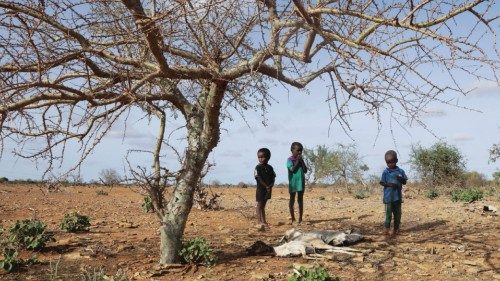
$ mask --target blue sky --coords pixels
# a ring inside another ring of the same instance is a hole
[[[248,112],[245,116],[246,122],[236,115],[234,121],[225,121],[222,125],[221,141],[209,157],[209,161],[216,164],[206,178],[206,182],[237,183],[242,182],[253,183],[253,169],[257,163],[256,152],[260,147],[268,147],[272,153],[271,163],[277,172],[277,182],[287,182],[285,162],[289,154],[290,142],[299,141],[307,148],[313,148],[318,145],[327,145],[355,143],[361,156],[370,169],[367,174],[380,174],[384,167],[383,154],[387,149],[395,149],[399,152],[400,165],[412,177],[416,176],[408,163],[411,145],[419,143],[427,147],[441,140],[458,147],[467,160],[467,169],[478,171],[490,177],[493,172],[500,169],[500,163],[488,163],[488,150],[491,145],[500,141],[500,87],[494,83],[485,81],[469,81],[469,88],[477,88],[468,96],[454,96],[453,100],[461,106],[475,109],[471,110],[440,104],[431,104],[423,115],[423,120],[432,133],[421,127],[407,125],[403,128],[393,123],[392,128],[387,112],[383,113],[381,128],[371,116],[357,115],[350,118],[351,130],[348,136],[337,123],[330,124],[326,87],[322,82],[314,83],[307,93],[293,89],[285,89],[280,86],[270,90],[278,102],[273,104],[266,115],[267,126],[262,125],[261,112]],[[125,157],[127,149],[148,149],[152,147],[157,126],[141,123],[127,124],[126,139],[122,138],[124,130],[123,124],[119,122],[94,153],[84,163],[80,172],[85,180],[97,179],[100,171],[111,168],[124,175]],[[11,179],[40,179],[44,165],[35,166],[31,161],[14,157],[9,152],[12,146],[7,145],[0,163],[0,176],[5,176]],[[132,159],[134,164],[147,166],[151,165],[149,156],[140,156]],[[76,162],[76,153],[69,151],[62,167],[67,167]],[[169,167],[176,167],[175,158],[170,155],[162,162]],[[182,134],[180,132],[172,137],[172,143],[181,143]]]
[[[328,105],[325,101],[328,96],[328,83],[320,80],[314,81],[305,91],[277,86],[269,90],[276,101],[265,116],[267,126],[263,126],[261,112],[246,111],[245,121],[235,113],[232,121],[226,120],[222,125],[221,141],[209,157],[209,161],[216,164],[204,180],[208,182],[217,181],[223,183],[253,183],[253,169],[257,163],[256,152],[260,147],[268,147],[272,153],[271,163],[277,173],[277,182],[287,182],[285,162],[290,153],[290,143],[298,140],[307,148],[313,148],[319,145],[332,146],[337,143],[349,144],[354,143],[363,159],[370,169],[367,173],[379,175],[384,168],[383,155],[386,150],[395,149],[399,152],[400,165],[411,178],[416,176],[408,163],[411,144],[420,144],[426,148],[441,140],[457,147],[466,158],[468,170],[478,171],[490,177],[493,172],[500,169],[500,160],[496,163],[488,163],[488,149],[495,143],[500,143],[500,88],[497,83],[458,76],[459,83],[468,89],[476,88],[469,96],[447,96],[452,103],[456,103],[461,107],[455,107],[438,103],[430,104],[422,116],[428,130],[414,124],[404,124],[403,128],[391,121],[387,111],[381,113],[381,126],[370,116],[360,114],[348,118],[352,128],[348,136],[337,123],[330,124],[330,115]],[[126,164],[124,158],[128,149],[151,149],[154,144],[157,126],[143,122],[133,122],[126,125],[126,139],[123,139],[125,125],[118,123],[81,167],[81,174],[85,181],[97,179],[100,171],[111,168],[116,170],[123,175]],[[29,160],[14,157],[10,152],[16,147],[11,143],[6,143],[0,163],[0,175],[13,179],[39,179],[44,171],[44,163],[36,165]],[[61,171],[75,164],[78,158],[74,148],[69,147]],[[151,166],[150,155],[133,157],[133,165]],[[162,163],[171,169],[178,166],[175,158],[170,153]],[[445,85],[447,81],[442,79],[439,70],[431,69],[433,79]],[[182,130],[172,135],[172,144],[182,144]],[[467,20],[474,19],[469,15],[460,25],[471,24]],[[498,58],[492,48],[486,47],[493,57]],[[169,126],[179,126],[178,121],[173,121]],[[479,44],[491,41],[485,40]]]

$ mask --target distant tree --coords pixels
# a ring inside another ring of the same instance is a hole
[[[304,149],[304,158],[310,168],[310,183],[342,183],[346,184],[352,182],[363,183],[363,173],[369,169],[367,165],[363,162],[356,149],[355,145],[349,145],[337,144],[334,148],[329,148],[325,145],[320,145],[313,149]]]
[[[492,175],[493,178],[495,183],[499,184],[500,182],[500,171],[495,171]]]
[[[80,165],[118,122],[131,123],[136,119],[157,121],[158,131],[154,147],[146,148],[152,154],[147,191],[153,202],[160,226],[160,263],[178,262],[187,220],[193,204],[193,197],[209,155],[220,141],[222,122],[248,110],[266,111],[278,93],[268,89],[276,84],[302,89],[319,79],[326,79],[330,85],[316,98],[323,99],[326,94],[332,107],[330,119],[347,126],[350,114],[362,112],[381,120],[380,112],[389,109],[393,118],[419,121],[425,106],[447,94],[468,92],[461,84],[449,84],[443,75],[461,83],[465,73],[473,77],[497,80],[498,56],[489,50],[495,41],[494,1],[464,0],[436,1],[345,1],[207,0],[203,1],[129,0],[114,1],[78,0],[12,0],[0,2],[0,151],[4,151],[4,142],[17,142],[15,153],[26,158],[45,160],[49,170],[58,168],[70,146],[76,146],[81,155],[74,165]],[[169,144],[182,145],[179,169],[172,171],[159,160],[170,155]],[[164,175],[173,176],[173,192],[165,199]],[[179,128],[167,125],[178,122],[181,127],[182,143],[169,137]]]
[[[103,169],[105,170],[101,170],[99,174],[99,181],[103,184],[109,186],[120,184],[122,180],[121,177],[117,171],[113,169]]]
[[[413,146],[410,155],[412,165],[419,175],[421,180],[426,184],[437,186],[448,186],[457,184],[462,182],[464,178],[465,168],[465,159],[458,149],[454,146],[441,142],[432,145],[430,148],[424,148],[419,145]]]
[[[496,162],[496,160],[500,158],[500,143],[496,144],[493,144],[489,151],[490,157],[490,161],[492,162]]]
[[[466,172],[464,175],[466,187],[477,187],[484,186],[487,182],[486,176],[483,174],[476,171],[469,171],[471,172]]]

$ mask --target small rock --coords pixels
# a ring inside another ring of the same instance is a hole
[[[373,273],[377,271],[373,268],[368,268],[364,267],[357,270],[363,273]]]
[[[462,262],[466,265],[472,266],[476,266],[478,265],[476,261],[469,260],[465,260]]]
[[[360,262],[360,263],[364,262],[364,257],[362,256],[357,256],[353,258],[352,257],[352,261],[356,262]]]
[[[269,278],[269,274],[268,273],[256,272],[252,272],[250,278],[250,280],[254,280],[258,281],[263,280],[267,280]]]
[[[310,269],[314,268],[314,264],[308,264],[294,263],[293,266],[294,269],[298,270],[302,267],[304,267],[306,269]]]
[[[120,252],[127,250],[134,249],[134,246],[132,245],[122,244],[118,246],[117,251]]]

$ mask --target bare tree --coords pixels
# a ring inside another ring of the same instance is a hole
[[[360,107],[377,118],[380,110],[388,109],[396,121],[407,120],[418,122],[421,109],[433,100],[448,103],[442,94],[467,92],[457,80],[449,86],[432,74],[439,72],[452,78],[461,73],[497,81],[498,52],[491,54],[482,48],[484,41],[494,42],[494,1],[370,1],[340,1],[211,0],[199,1],[125,0],[117,1],[71,0],[0,1],[0,120],[2,145],[7,141],[17,142],[20,149],[38,139],[43,139],[45,146],[35,152],[31,149],[13,151],[22,157],[48,160],[50,171],[62,161],[66,146],[81,145],[81,163],[108,132],[112,125],[119,121],[127,122],[130,114],[139,108],[145,118],[158,118],[160,126],[156,145],[153,149],[153,183],[150,190],[161,225],[161,263],[176,261],[187,218],[192,206],[194,192],[209,154],[219,141],[221,121],[250,108],[266,110],[273,98],[267,91],[273,81],[292,87],[303,88],[318,77],[330,80],[329,99],[332,105],[331,120],[349,126],[345,117],[358,111]],[[185,122],[186,144],[181,168],[177,171],[174,188],[169,199],[164,198],[160,160],[172,128],[166,126],[168,118],[180,118]]]

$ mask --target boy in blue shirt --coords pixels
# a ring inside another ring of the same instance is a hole
[[[390,150],[385,153],[385,161],[387,166],[382,175],[380,183],[384,188],[383,202],[385,205],[385,221],[384,225],[385,229],[384,234],[389,236],[392,217],[394,214],[394,226],[393,235],[397,235],[399,233],[401,218],[402,189],[402,185],[406,184],[408,179],[404,171],[396,165],[398,161],[397,154],[394,150]]]

